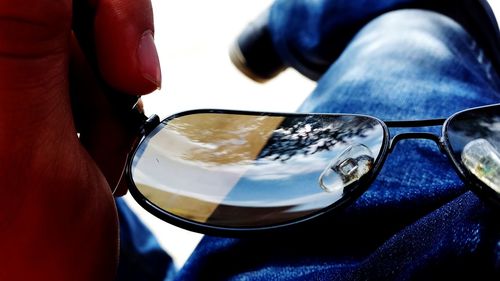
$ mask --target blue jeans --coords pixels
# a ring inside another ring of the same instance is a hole
[[[122,198],[116,198],[116,203],[120,224],[120,250],[119,265],[116,278],[116,281],[136,281],[140,280],[157,281],[168,280],[165,278],[174,276],[175,270],[171,257],[160,247],[158,242],[151,232],[128,206]]]
[[[433,142],[411,140],[400,143],[388,158],[381,173],[365,194],[339,215],[324,220],[298,234],[282,233],[274,236],[237,239],[205,237],[178,275],[177,280],[443,280],[472,277],[476,280],[498,280],[500,275],[500,233],[499,214],[476,197],[460,180],[445,157]],[[298,110],[305,112],[341,112],[371,114],[385,120],[447,117],[460,109],[500,102],[499,78],[475,42],[456,22],[435,12],[417,10],[399,10],[381,15],[364,26],[321,76],[314,91]],[[315,39],[315,34],[300,36],[304,27],[301,22],[284,24],[277,15],[285,9],[288,13],[300,8],[292,6],[300,1],[277,1],[271,11],[271,29],[283,36],[299,34],[294,40],[305,40],[301,46]],[[305,46],[301,52],[278,49],[289,64],[303,71],[314,58]],[[301,1],[310,5],[307,13],[312,14],[327,1]],[[424,130],[435,131],[441,128],[424,128]],[[300,61],[293,55],[303,55]]]

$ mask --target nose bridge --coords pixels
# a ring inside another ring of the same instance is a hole
[[[389,152],[393,152],[392,151],[399,141],[409,139],[425,139],[434,141],[438,146],[441,151],[443,151],[443,145],[440,136],[434,133],[426,132],[402,132],[397,134],[391,138],[389,148]],[[434,127],[441,126],[445,123],[446,119],[427,119],[425,120],[415,120],[393,121],[385,121],[386,125],[390,128],[394,129],[403,128],[411,128]]]
[[[396,135],[391,139],[389,147],[389,152],[393,152],[392,151],[399,141],[409,139],[425,139],[434,141],[438,146],[441,150],[442,148],[442,144],[441,140],[439,136],[433,133],[423,132],[408,132],[404,133],[400,133]]]

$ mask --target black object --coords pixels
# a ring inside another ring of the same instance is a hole
[[[273,78],[286,69],[286,67],[275,50],[269,30],[267,25],[268,21],[269,11],[266,10],[255,20],[246,27],[238,37],[236,41],[230,49],[230,58],[233,64],[243,73],[248,77],[257,82],[265,82]]]

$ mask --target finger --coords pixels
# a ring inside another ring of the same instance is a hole
[[[0,1],[0,95],[1,99],[0,110],[0,179],[2,179],[0,204],[5,208],[0,217],[1,224],[4,214],[12,215],[13,211],[10,207],[15,208],[19,200],[34,192],[25,181],[26,177],[13,176],[28,170],[30,165],[36,165],[34,154],[44,150],[45,143],[58,139],[62,141],[70,137],[72,123],[67,96],[66,62],[67,42],[66,35],[70,29],[70,18],[65,14],[70,14],[70,6],[58,2],[59,6],[54,6],[55,1],[46,0],[32,3],[24,2]],[[41,10],[41,5],[47,5],[47,10]],[[56,22],[52,16],[56,15],[60,21]],[[30,162],[28,166],[26,160]]]
[[[102,76],[112,87],[127,93],[138,94],[143,94],[151,92],[161,87],[161,73],[159,59],[154,41],[154,33],[153,14],[150,0],[137,0],[133,1],[123,0],[96,0],[91,3],[95,19],[93,33],[99,68]]]
[[[2,253],[0,257],[0,275],[2,280],[94,280],[113,279],[117,259],[117,219],[112,199],[95,165],[91,165],[77,140],[68,96],[68,43],[71,27],[71,2],[60,0],[24,0],[20,1],[0,1],[0,95],[2,99],[0,106],[0,175],[1,206],[0,221],[2,228],[0,246]],[[87,229],[99,229],[88,233]],[[102,250],[103,255],[95,255]]]
[[[115,190],[123,176],[123,173],[128,156],[138,139],[137,131],[130,127],[133,125],[126,123],[122,116],[115,114],[114,106],[106,96],[99,84],[94,73],[80,48],[74,36],[71,42],[70,79],[72,104],[78,131],[80,134],[80,140],[83,145],[99,167],[112,189]],[[125,195],[126,189],[120,189],[115,195]]]
[[[0,106],[0,113],[2,132],[14,132],[19,131],[24,134],[31,132],[38,133],[39,128],[25,129],[33,127],[34,121],[40,122],[40,118],[54,123],[70,119],[65,111],[67,87],[66,71],[67,55],[67,39],[70,29],[71,6],[67,2],[57,1],[0,1],[0,92],[2,96],[2,102]],[[61,133],[55,126],[55,133]],[[46,132],[38,138],[50,132]],[[2,144],[2,148],[8,147]],[[57,109],[53,108],[57,105]]]

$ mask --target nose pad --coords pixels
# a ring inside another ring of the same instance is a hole
[[[344,188],[349,187],[354,188],[353,184],[372,169],[374,162],[374,156],[370,149],[364,145],[360,144],[350,146],[345,150],[327,166],[320,176],[319,180],[319,184],[322,189],[327,192],[340,192],[344,193],[349,192]]]
[[[485,139],[480,138],[470,142],[465,146],[461,155],[462,161],[469,171],[475,175],[484,183],[500,194],[500,152],[494,148],[492,144]]]

